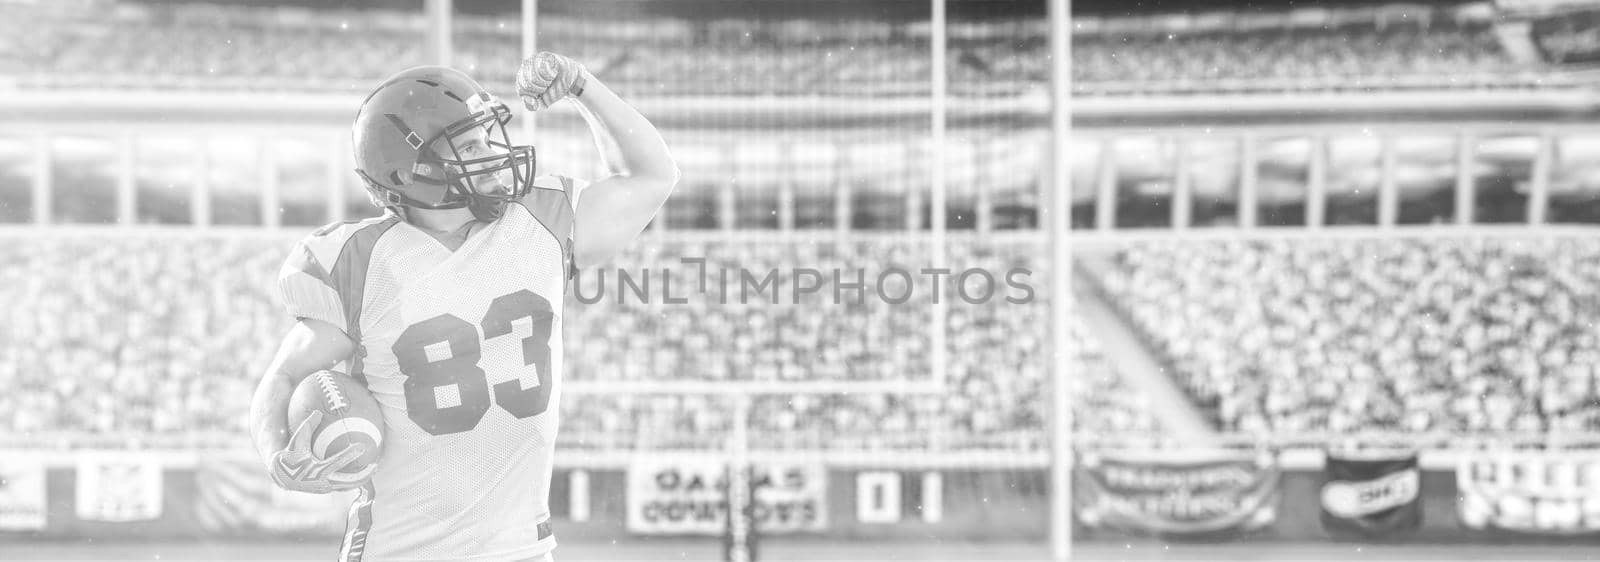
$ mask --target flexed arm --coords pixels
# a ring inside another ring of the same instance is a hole
[[[517,75],[517,87],[526,107],[534,111],[546,108],[562,99],[572,99],[589,126],[611,175],[588,185],[577,199],[574,241],[574,252],[579,265],[590,266],[606,261],[633,240],[651,220],[670,194],[680,177],[680,173],[659,131],[640,113],[587,71],[582,65],[564,56],[543,52],[524,61]]]

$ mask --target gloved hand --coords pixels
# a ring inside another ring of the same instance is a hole
[[[376,462],[359,473],[344,473],[340,471],[365,453],[367,448],[362,444],[353,444],[334,456],[324,459],[317,459],[311,450],[312,435],[324,416],[321,411],[313,411],[294,432],[286,448],[276,453],[269,462],[268,471],[274,483],[287,490],[319,494],[356,488],[365,482],[376,467]]]
[[[538,111],[549,107],[562,99],[580,96],[589,76],[588,72],[582,64],[570,58],[550,52],[545,51],[523,60],[515,79],[517,91],[527,109],[531,111]]]

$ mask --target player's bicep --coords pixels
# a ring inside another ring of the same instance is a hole
[[[584,188],[576,206],[574,245],[575,258],[580,266],[594,266],[609,260],[635,239],[655,215],[670,193],[673,182],[658,178],[639,176],[613,176],[594,183]]]
[[[295,324],[283,338],[266,375],[281,377],[292,385],[298,384],[300,380],[312,373],[329,368],[347,359],[355,352],[356,344],[342,330],[328,323],[313,319],[302,319]]]
[[[350,356],[357,346],[340,330],[324,322],[307,319],[296,323],[281,341],[272,362],[262,376],[251,401],[251,422],[254,442],[263,460],[271,459],[274,453],[284,448],[292,428],[287,427],[285,412],[294,388],[310,374],[332,366]]]

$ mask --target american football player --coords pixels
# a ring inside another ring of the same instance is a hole
[[[548,52],[527,59],[518,73],[517,87],[527,109],[535,111],[569,99],[587,120],[612,175],[589,183],[558,176],[538,176],[534,147],[513,144],[506,129],[512,111],[467,75],[446,67],[416,67],[387,78],[361,105],[353,126],[356,169],[382,216],[325,226],[294,245],[277,281],[287,309],[298,321],[284,338],[254,395],[251,412],[254,443],[273,481],[286,489],[316,493],[359,487],[340,553],[341,560],[547,560],[555,545],[547,505],[562,375],[562,304],[569,277],[576,267],[600,264],[633,240],[662,205],[678,179],[679,171],[655,126],[574,60]],[[337,366],[364,383],[380,404],[385,425],[383,455],[367,474],[339,472],[362,452],[355,446],[321,459],[306,447],[318,416],[290,429],[285,412],[293,389],[308,374]]]

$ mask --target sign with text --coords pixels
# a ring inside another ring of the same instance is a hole
[[[20,456],[10,458],[0,457],[0,531],[38,530],[46,527],[46,468],[39,460]]]
[[[727,464],[713,461],[637,461],[628,468],[626,528],[631,532],[645,534],[678,534],[721,535],[726,529],[726,500]],[[791,464],[761,465],[757,464],[753,476],[755,489],[753,510],[757,530],[762,533],[782,533],[820,531],[826,528],[826,473],[820,464]]]
[[[1459,497],[1458,514],[1464,526],[1475,529],[1494,529],[1534,534],[1557,535],[1574,535],[1600,532],[1600,454],[1592,452],[1509,451],[1479,452],[1464,458],[1458,467],[1457,480]]]
[[[79,519],[90,521],[125,522],[153,520],[161,516],[163,508],[163,477],[161,465],[152,457],[135,453],[86,453],[78,459],[76,475],[76,514]]]
[[[1092,528],[1107,528],[1143,534],[1185,535],[1254,530],[1275,521],[1278,500],[1280,472],[1274,454],[1222,451],[1197,455],[1100,453],[1085,453],[1077,471],[1081,492],[1077,508],[1080,521]]]
[[[1323,482],[1318,491],[1322,522],[1325,529],[1336,534],[1346,533],[1367,536],[1386,536],[1419,529],[1422,519],[1420,486],[1421,476],[1416,450],[1384,453],[1355,453],[1330,451],[1327,455]]]

